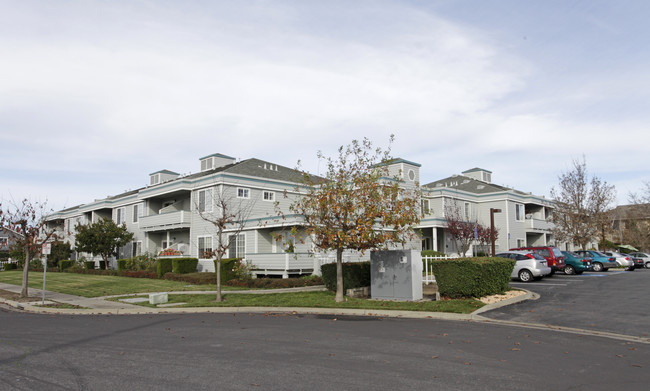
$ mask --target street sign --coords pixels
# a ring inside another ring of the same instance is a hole
[[[42,251],[41,251],[43,255],[49,255],[51,251],[51,243],[44,243],[42,246]]]

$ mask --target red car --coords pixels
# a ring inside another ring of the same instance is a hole
[[[548,265],[552,270],[551,275],[557,271],[563,271],[565,267],[565,258],[559,248],[551,246],[538,246],[533,247],[527,247],[513,248],[509,251],[518,250],[525,250],[532,251],[540,255],[546,259]]]

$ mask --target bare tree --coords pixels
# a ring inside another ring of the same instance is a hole
[[[56,239],[55,230],[47,228],[46,219],[51,210],[47,209],[46,203],[34,202],[24,199],[20,204],[11,202],[8,209],[3,208],[2,204],[0,204],[0,226],[18,233],[22,238],[17,242],[22,246],[25,257],[25,262],[23,268],[23,272],[21,297],[28,297],[28,276],[29,266],[32,255],[38,254],[43,244],[53,239]]]
[[[606,225],[610,223],[609,216],[611,205],[615,198],[615,190],[613,186],[595,176],[589,180],[586,164],[584,156],[582,160],[573,160],[573,170],[559,175],[559,189],[551,188],[551,195],[556,201],[556,208],[553,215],[553,219],[555,224],[554,233],[556,240],[573,242],[583,248],[600,233],[604,234],[606,230]]]
[[[212,246],[211,250],[203,256],[215,257],[216,261],[217,296],[215,301],[222,302],[221,283],[221,260],[228,251],[231,245],[230,237],[237,237],[243,230],[254,206],[254,202],[247,198],[238,198],[231,188],[226,188],[222,185],[211,189],[212,195],[197,199],[196,208],[201,218],[206,221],[212,224],[216,241]]]
[[[469,249],[471,243],[475,238],[475,229],[479,226],[477,222],[470,219],[469,216],[463,216],[463,214],[455,199],[445,203],[444,213],[447,229],[454,241],[457,252],[463,257]]]
[[[627,223],[620,228],[623,232],[623,240],[644,250],[650,249],[650,181],[644,183],[640,193],[630,193],[628,199],[631,205],[626,210],[626,216],[619,216],[620,220],[618,224],[623,225],[623,218]]]

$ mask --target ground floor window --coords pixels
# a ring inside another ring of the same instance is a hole
[[[134,257],[138,256],[142,254],[142,242],[140,241],[136,241],[132,242],[132,257]]]
[[[198,237],[198,257],[202,259],[212,258],[213,249],[212,246],[212,237],[207,236],[205,237]]]
[[[245,258],[245,252],[246,238],[245,234],[240,234],[238,235],[231,235],[229,238],[229,258]]]

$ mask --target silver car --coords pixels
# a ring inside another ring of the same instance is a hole
[[[624,267],[626,271],[630,271],[635,269],[634,261],[627,256],[627,255],[616,252],[604,252],[607,256],[614,257],[619,266]]]
[[[645,266],[645,268],[650,269],[650,254],[642,252],[636,252],[629,254],[631,255],[642,260]]]
[[[551,274],[552,270],[547,264],[546,259],[540,255],[530,251],[513,250],[496,254],[497,257],[508,258],[515,260],[515,265],[511,274],[511,278],[516,278],[523,282],[529,282],[536,278],[538,279]]]

